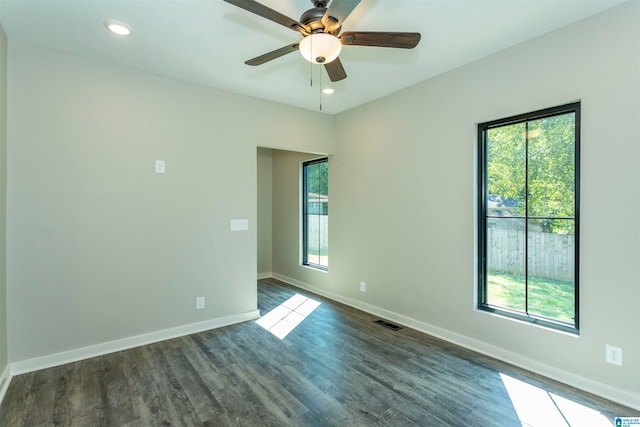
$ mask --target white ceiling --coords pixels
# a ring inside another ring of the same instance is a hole
[[[321,66],[310,66],[297,51],[257,67],[246,66],[243,61],[299,40],[298,33],[220,0],[0,0],[0,20],[10,41],[29,43],[128,66],[195,83],[317,111],[320,103],[319,78],[322,69],[322,85],[335,88],[335,94],[322,96],[323,112],[333,114],[352,108],[619,4],[625,0],[363,0],[344,23],[343,31],[401,31],[420,32],[423,39],[414,50],[345,46],[340,57],[349,77],[341,82],[331,83]],[[260,0],[263,4],[298,21],[303,12],[313,7],[311,0]],[[135,31],[126,39],[109,33],[104,26],[106,19],[127,22]],[[313,71],[314,87],[309,86]]]

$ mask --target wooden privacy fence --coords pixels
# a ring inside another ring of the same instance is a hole
[[[575,241],[573,233],[564,235],[538,231],[530,231],[528,243],[528,276],[565,281],[574,281],[574,251]],[[524,260],[526,235],[524,230],[503,228],[487,228],[487,271],[518,274],[523,275],[525,268]]]
[[[528,245],[528,272],[530,276],[553,280],[574,281],[574,250],[575,242],[574,235],[570,234],[563,235],[539,231],[530,231]],[[489,272],[498,272],[524,275],[525,265],[524,261],[525,251],[525,231],[521,229],[490,227],[487,231],[487,268]],[[309,215],[307,219],[309,235],[308,246],[309,251],[320,254],[326,254],[328,250],[328,215]]]
[[[307,218],[308,234],[309,238],[307,243],[309,251],[318,254],[326,254],[328,251],[328,215],[308,215]]]

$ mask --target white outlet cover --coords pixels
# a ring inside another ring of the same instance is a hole
[[[622,348],[606,344],[606,351],[605,358],[606,362],[610,363],[615,365],[622,366]]]
[[[158,173],[165,173],[165,161],[163,160],[156,160],[155,165],[155,172]]]
[[[196,300],[196,309],[200,310],[204,309],[205,303],[205,298],[203,297],[197,297]]]

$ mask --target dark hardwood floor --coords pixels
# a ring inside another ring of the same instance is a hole
[[[373,323],[375,317],[268,278],[259,282],[259,308],[264,315],[295,294],[305,295],[321,303],[301,324],[282,340],[252,321],[14,377],[0,409],[0,426],[236,426],[411,426],[583,426],[613,425],[614,416],[639,416],[638,412],[406,328],[395,332]]]

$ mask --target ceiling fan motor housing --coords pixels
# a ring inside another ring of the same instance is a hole
[[[310,29],[310,33],[316,33],[325,31],[325,27],[322,21],[327,9],[323,6],[319,6],[309,10],[303,13],[299,21]],[[342,28],[338,27],[327,33],[337,36]],[[325,2],[315,2],[318,4],[325,4]]]

